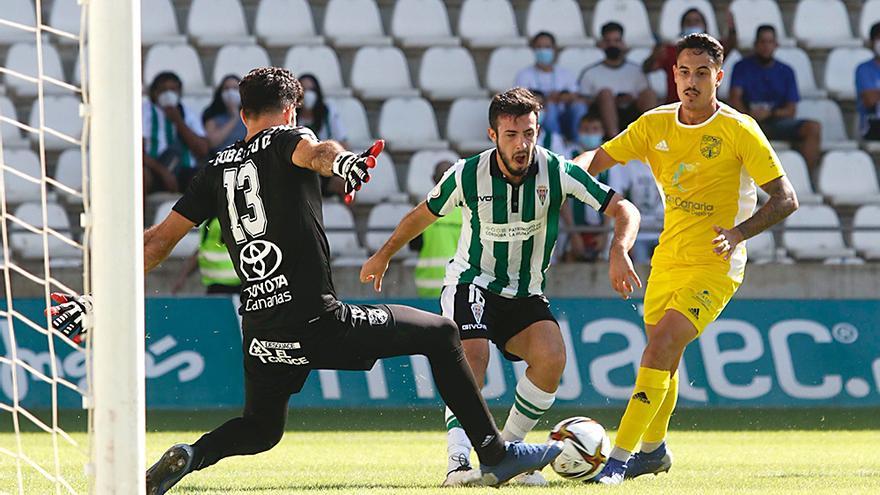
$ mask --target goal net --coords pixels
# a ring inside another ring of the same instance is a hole
[[[0,295],[0,493],[135,493],[143,490],[144,439],[142,223],[139,120],[140,87],[139,0],[4,0],[0,15],[0,196],[0,234],[2,238]],[[47,311],[51,292],[95,295],[95,312],[84,320],[89,337],[79,344],[52,329]]]

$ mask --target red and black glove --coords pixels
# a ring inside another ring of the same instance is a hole
[[[53,301],[59,305],[50,308],[49,313],[52,317],[51,321],[52,327],[76,343],[81,343],[85,335],[84,321],[85,315],[92,311],[92,297],[88,295],[76,296],[72,296],[60,293],[51,293],[50,296]]]
[[[354,200],[355,192],[359,190],[363,184],[370,181],[369,169],[375,167],[377,162],[376,159],[384,148],[384,140],[378,140],[365,151],[358,155],[348,151],[340,153],[335,157],[332,167],[333,173],[343,179],[345,183],[344,187],[345,203],[349,204]]]

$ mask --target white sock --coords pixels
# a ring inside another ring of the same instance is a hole
[[[470,466],[471,442],[455,416],[448,407],[445,410],[445,421],[447,429],[447,448],[448,456],[447,473],[452,471],[464,464]]]
[[[643,441],[641,444],[641,451],[647,453],[653,452],[663,444],[664,440],[657,442],[649,442]]]
[[[551,407],[555,399],[555,393],[545,392],[532,383],[524,373],[517,385],[514,404],[511,409],[502,432],[502,438],[506,441],[521,441],[534,427],[543,414]]]
[[[610,457],[625,463],[628,461],[631,455],[631,452],[622,448],[615,446],[612,450],[609,456]]]

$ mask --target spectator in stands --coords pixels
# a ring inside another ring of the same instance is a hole
[[[795,143],[809,167],[813,170],[818,166],[820,155],[821,123],[815,121],[795,118],[797,103],[800,99],[794,72],[791,67],[774,58],[774,52],[778,46],[776,30],[772,25],[761,25],[757,29],[753,55],[743,59],[734,66],[732,76],[729,103],[739,111],[751,115],[758,123],[769,139],[789,141]]]
[[[240,96],[238,86],[241,79],[235,75],[226,75],[219,86],[215,89],[213,99],[202,115],[202,120],[207,138],[212,154],[223,149],[239,140],[245,139],[246,129],[240,115]]]
[[[857,107],[860,119],[860,135],[867,140],[880,140],[880,22],[873,24],[870,30],[870,47],[874,53],[874,58],[866,61],[857,67],[855,77],[857,101]]]
[[[144,171],[144,194],[159,191],[178,192],[184,190],[197,171],[199,162],[207,156],[209,147],[202,124],[197,112],[184,106],[181,101],[183,87],[181,79],[174,72],[160,72],[152,81],[149,88],[149,99],[144,101],[142,112],[144,143],[143,153]]]
[[[570,154],[569,148],[561,134],[553,130],[553,126],[547,126],[548,116],[553,112],[548,110],[545,105],[542,110],[538,115],[538,121],[539,129],[537,139],[537,144],[558,154],[565,156],[569,158],[573,158]],[[532,91],[538,100],[544,105],[546,100],[542,92],[536,91]]]
[[[664,212],[664,206],[658,190],[657,183],[649,166],[642,162],[633,160],[624,166],[614,167],[608,170],[607,184],[620,194],[636,205],[641,215],[641,222],[639,232],[630,254],[631,258],[634,263],[646,264],[650,262],[654,250],[659,242],[659,233],[663,226]]]
[[[199,268],[202,283],[206,288],[206,294],[239,294],[241,290],[241,283],[222,237],[219,219],[215,217],[205,222],[199,227],[200,243],[197,251],[186,262],[171,290],[172,294],[178,293],[183,287],[189,276]]]
[[[592,106],[591,112],[596,112],[602,122],[605,136],[614,136],[643,113],[657,104],[656,95],[650,88],[646,77],[638,65],[625,61],[626,47],[624,40],[624,27],[616,22],[610,22],[602,26],[599,47],[605,51],[605,60],[585,69],[580,78],[579,83],[581,94],[586,97]]]
[[[577,97],[578,90],[574,73],[555,64],[558,51],[554,35],[542,30],[532,38],[530,44],[535,56],[535,64],[521,69],[516,76],[514,85],[528,89],[535,93],[540,92],[545,98],[544,110],[545,116],[541,126],[552,132],[561,134],[568,139],[575,139],[578,119],[587,111],[586,104]]]
[[[676,49],[674,43],[657,43],[652,53],[643,63],[642,70],[647,74],[661,68],[666,74],[667,84],[667,95],[666,102],[671,103],[679,101],[674,78],[674,68],[677,57]],[[697,8],[690,8],[682,16],[680,23],[682,37],[694,33],[706,33],[708,24],[705,15]],[[736,30],[732,15],[728,10],[727,17],[728,27],[727,36],[721,41],[726,55],[735,48],[737,43]]]
[[[455,208],[448,214],[440,218],[409,243],[410,249],[419,251],[419,257],[414,273],[416,287],[419,298],[439,299],[445,277],[446,265],[454,257],[458,244],[462,222],[461,208]],[[433,182],[438,184],[446,172],[454,163],[445,160],[437,163],[433,173]]]
[[[563,261],[595,261],[603,256],[605,247],[607,243],[607,234],[603,232],[570,232],[571,228],[586,227],[602,227],[605,223],[605,216],[577,201],[567,200],[560,213],[560,219],[567,233],[560,234],[559,244],[566,247],[562,256]],[[587,151],[596,150],[604,141],[604,131],[601,120],[593,114],[588,114],[580,120],[578,132],[578,145],[574,151],[575,156]],[[608,172],[604,171],[597,178],[600,182],[608,183]]]
[[[299,124],[311,129],[321,141],[331,139],[339,142],[342,146],[348,148],[347,135],[338,111],[333,103],[325,99],[320,83],[313,74],[307,73],[298,77],[303,88],[304,94],[302,107],[298,109],[297,120]],[[326,197],[337,196],[341,198],[344,194],[344,184],[341,178],[334,176],[332,177],[321,177],[322,193]]]

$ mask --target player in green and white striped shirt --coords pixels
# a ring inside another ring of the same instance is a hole
[[[489,357],[488,340],[492,340],[506,358],[515,361],[524,360],[529,366],[517,385],[515,399],[501,436],[507,441],[522,440],[552,404],[565,364],[565,350],[561,332],[543,293],[546,272],[557,237],[560,209],[567,196],[572,196],[616,220],[610,256],[610,277],[613,288],[626,298],[640,282],[628,255],[638,230],[639,214],[635,207],[605,185],[598,182],[581,167],[535,144],[538,132],[537,116],[541,106],[532,93],[522,88],[515,88],[494,97],[489,109],[489,136],[497,147],[455,163],[431,192],[426,200],[407,215],[381,249],[362,266],[361,282],[373,280],[377,292],[391,256],[438,218],[461,206],[463,220],[457,253],[447,266],[441,301],[443,315],[456,320],[466,355],[478,383],[483,383]],[[448,409],[446,413],[449,448],[449,468],[445,485],[456,485],[470,468],[470,442]],[[547,484],[537,472],[521,480],[530,484]]]

